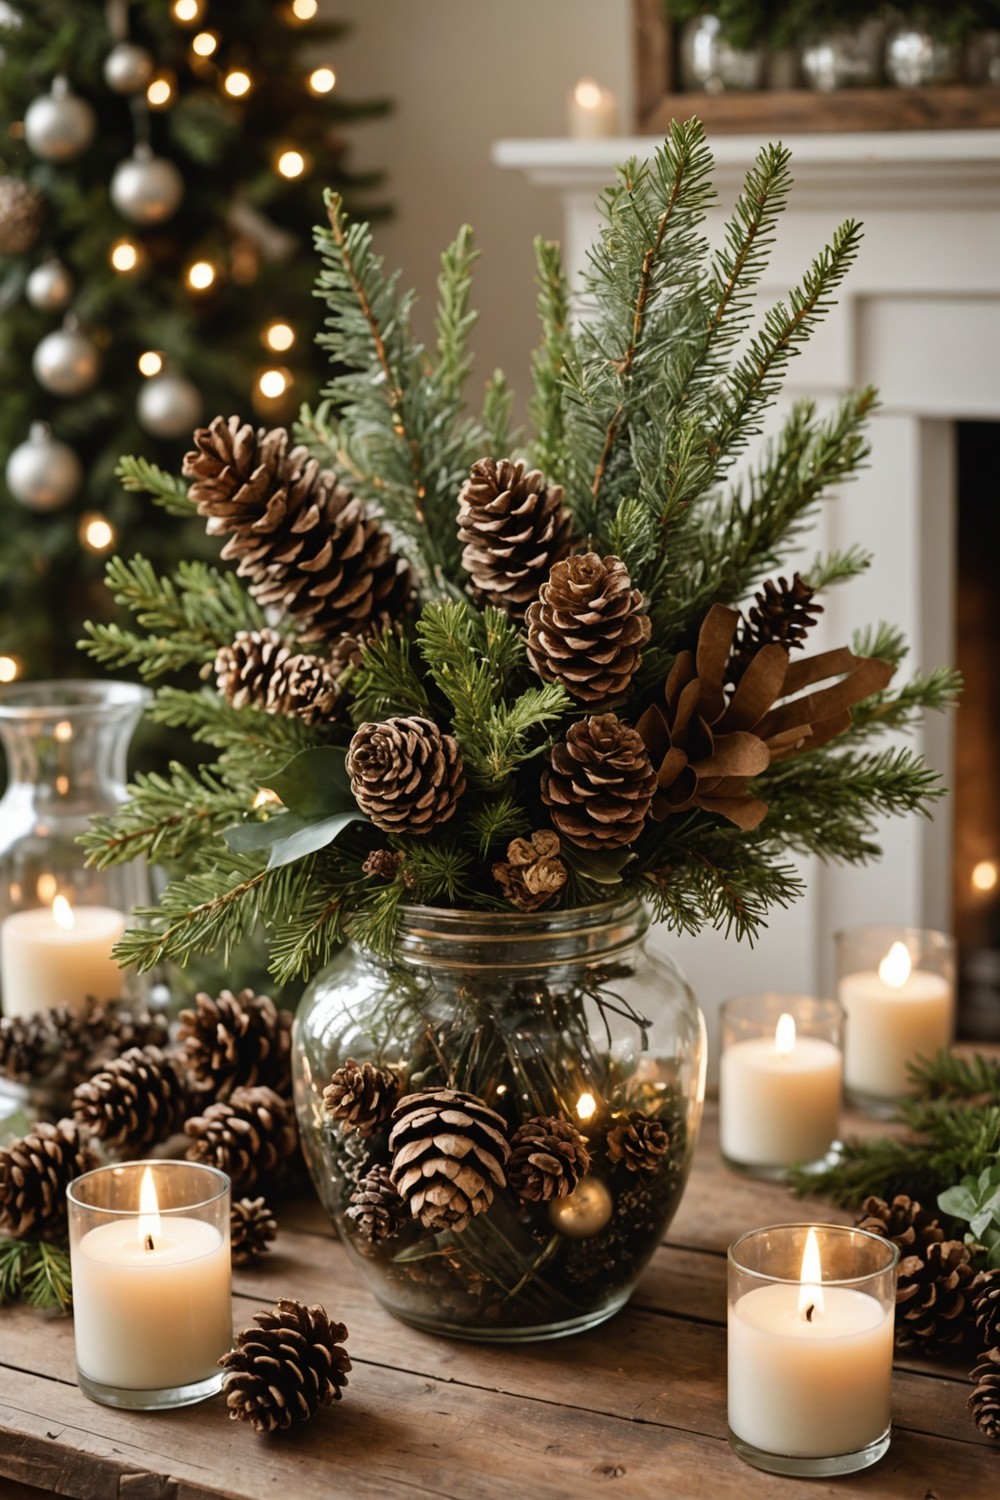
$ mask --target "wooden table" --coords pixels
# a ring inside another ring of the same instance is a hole
[[[741,1180],[719,1162],[715,1111],[709,1107],[693,1176],[677,1218],[627,1309],[597,1330],[564,1341],[506,1348],[436,1339],[396,1323],[363,1287],[313,1200],[285,1213],[279,1239],[261,1267],[235,1274],[234,1321],[239,1328],[282,1294],[321,1304],[348,1326],[353,1369],[344,1399],[295,1433],[268,1440],[227,1419],[222,1397],[185,1410],[147,1415],[117,1411],[88,1402],[75,1385],[72,1324],[21,1308],[0,1310],[0,1477],[1,1500],[45,1492],[91,1500],[383,1500],[387,1497],[433,1500],[656,1500],[734,1497],[907,1497],[911,1500],[982,1500],[1000,1494],[1000,1448],[981,1439],[966,1408],[966,1363],[940,1365],[899,1354],[894,1386],[894,1437],[887,1457],[866,1473],[830,1481],[801,1481],[768,1476],[739,1462],[726,1442],[725,1249],[747,1227],[802,1218],[843,1219],[826,1204],[792,1201],[783,1188]]]

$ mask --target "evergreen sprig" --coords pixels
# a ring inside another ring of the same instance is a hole
[[[0,1306],[23,1302],[38,1308],[68,1312],[72,1305],[72,1287],[69,1250],[66,1244],[43,1240],[0,1237]]]

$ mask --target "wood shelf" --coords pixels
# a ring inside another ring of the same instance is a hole
[[[828,92],[805,90],[711,94],[692,91],[665,93],[638,120],[641,133],[664,134],[672,119],[697,115],[710,133],[790,133],[944,129],[979,129],[1000,127],[1000,87],[944,86],[924,89],[856,89]]]

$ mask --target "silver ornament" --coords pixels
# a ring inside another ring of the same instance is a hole
[[[65,443],[52,438],[48,424],[41,422],[32,425],[28,439],[13,450],[8,459],[5,472],[7,487],[17,501],[35,511],[46,512],[59,509],[68,504],[79,489],[83,476],[82,465],[75,451]]]
[[[115,206],[124,217],[135,223],[145,225],[158,224],[170,218],[180,204],[183,194],[183,178],[175,165],[166,158],[154,156],[148,147],[138,147],[132,157],[119,164],[114,171],[110,187],[110,196]]]
[[[26,287],[27,300],[36,310],[44,312],[61,312],[70,302],[74,289],[74,280],[68,268],[57,259],[47,259],[34,268],[27,278]]]
[[[961,58],[958,47],[915,25],[902,24],[890,34],[885,53],[885,69],[890,82],[899,87],[919,87],[952,83],[958,78]]]
[[[55,330],[42,339],[34,351],[32,366],[36,378],[43,387],[52,393],[63,396],[77,396],[89,390],[94,384],[99,373],[100,361],[98,350],[92,341],[68,321],[61,329]]]
[[[138,92],[146,86],[154,71],[154,61],[147,49],[129,41],[118,41],[107,56],[104,63],[104,78],[109,88],[116,93],[128,95]]]
[[[70,92],[66,79],[60,76],[53,81],[51,92],[36,99],[29,105],[24,117],[24,133],[27,144],[34,154],[46,160],[61,162],[71,160],[78,156],[90,145],[96,130],[96,120],[93,109],[86,101]]]
[[[188,435],[199,423],[202,413],[202,400],[196,386],[177,372],[167,370],[143,383],[137,402],[137,416],[143,428],[152,436],[165,439]]]

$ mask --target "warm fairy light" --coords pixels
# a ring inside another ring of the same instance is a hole
[[[294,179],[302,175],[306,166],[306,160],[302,153],[296,150],[290,149],[282,152],[277,159],[276,165],[278,173],[288,179]]]
[[[60,773],[55,777],[54,784],[56,792],[61,796],[69,795],[70,785],[69,777],[64,773]]]
[[[217,271],[214,265],[208,261],[201,260],[193,263],[187,270],[186,279],[190,288],[197,291],[203,291],[209,289],[215,283]]]
[[[788,1013],[782,1013],[778,1020],[775,1033],[775,1051],[780,1056],[788,1056],[794,1051],[796,1040],[796,1029],[794,1017]]]
[[[71,720],[61,720],[54,726],[53,733],[53,738],[59,743],[69,743],[73,738],[73,726]]]
[[[116,531],[106,518],[97,513],[88,513],[81,517],[78,528],[78,533],[81,543],[89,550],[96,553],[101,553],[111,549],[116,539]]]
[[[255,795],[251,805],[255,811],[268,806],[280,805],[280,799],[274,791],[266,787],[260,789]]]
[[[328,67],[321,67],[316,69],[309,75],[308,84],[313,94],[324,95],[332,91],[336,84],[336,76],[334,70]]]
[[[223,82],[223,86],[227,94],[235,98],[243,97],[250,91],[252,84],[251,76],[242,69],[235,69],[226,74]]]
[[[162,110],[168,107],[174,98],[174,87],[171,79],[164,74],[160,74],[153,78],[148,85],[146,91],[147,102],[153,110]]]
[[[798,1308],[799,1316],[810,1322],[816,1314],[822,1315],[824,1308],[824,1301],[822,1289],[822,1270],[817,1236],[814,1228],[810,1228],[807,1235],[801,1264]]]
[[[39,875],[36,882],[36,891],[39,902],[45,905],[51,906],[58,891],[58,883],[56,878],[53,874],[46,872]]]
[[[291,10],[294,18],[300,21],[308,21],[314,18],[318,10],[318,0],[292,0]]]
[[[192,50],[198,57],[207,58],[213,55],[219,45],[219,38],[215,33],[207,31],[197,33],[191,43]]]
[[[75,917],[71,906],[66,897],[60,894],[55,896],[52,902],[52,914],[54,922],[61,930],[70,931],[75,927]]]
[[[900,989],[909,979],[912,966],[908,950],[904,942],[898,941],[892,944],[888,953],[879,964],[878,973],[880,980],[891,989]]]
[[[147,350],[140,355],[137,363],[140,373],[147,378],[155,376],[161,372],[164,363],[162,355],[154,350]]]
[[[137,1233],[140,1244],[147,1249],[153,1249],[157,1239],[161,1237],[161,1222],[157,1195],[150,1167],[146,1167],[141,1178]]]
[[[583,79],[578,82],[574,89],[574,97],[576,102],[582,109],[591,110],[597,109],[601,102],[602,90],[596,82],[590,79]]]
[[[185,25],[191,25],[199,20],[203,11],[203,0],[175,0],[171,8],[175,21]]]
[[[290,383],[287,372],[276,368],[272,368],[263,371],[258,378],[257,384],[260,394],[268,399],[275,400],[284,395]]]
[[[590,1093],[583,1093],[577,1102],[576,1109],[579,1120],[589,1120],[595,1114],[597,1106],[594,1096]]]
[[[112,245],[109,258],[113,269],[120,273],[126,274],[135,270],[139,264],[140,256],[139,246],[127,239],[122,239],[117,241]]]
[[[974,890],[985,893],[995,889],[1000,878],[1000,869],[994,860],[984,860],[977,863],[973,869],[971,877],[971,883]]]
[[[295,341],[295,332],[289,324],[281,321],[276,321],[269,324],[264,330],[263,341],[268,347],[276,352],[284,352],[291,348]]]
[[[20,664],[16,658],[8,655],[0,655],[0,683],[10,683],[16,680],[20,671]]]

